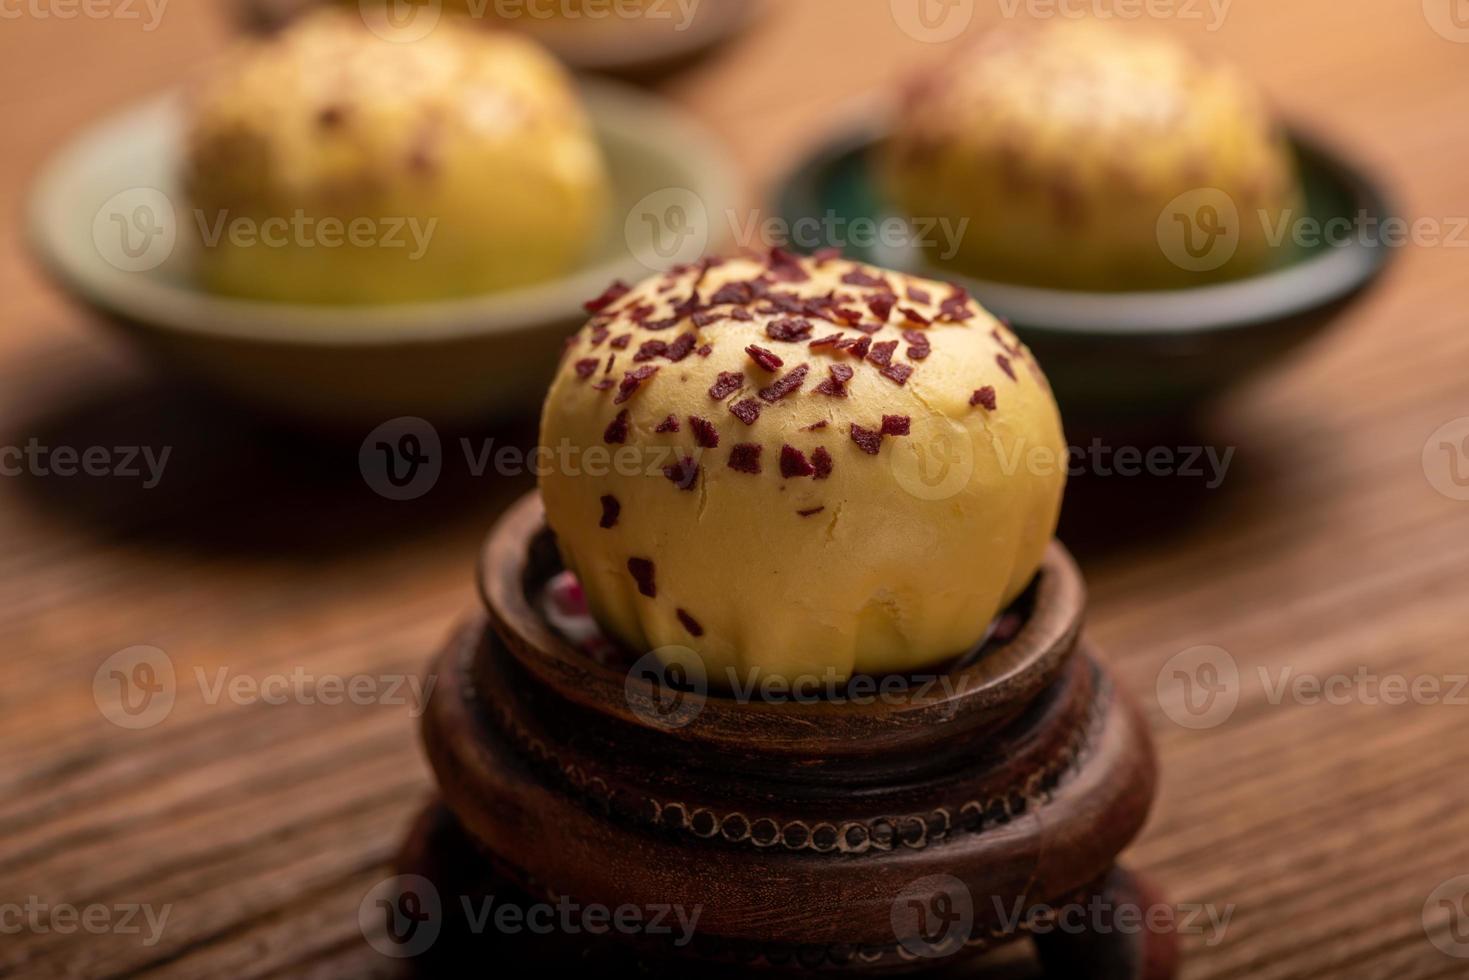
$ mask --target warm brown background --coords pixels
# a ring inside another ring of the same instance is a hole
[[[394,505],[375,498],[358,475],[355,444],[335,449],[252,424],[165,387],[39,278],[13,232],[0,245],[0,444],[173,446],[164,484],[146,493],[127,481],[7,477],[0,488],[0,902],[173,903],[163,942],[144,949],[135,936],[0,936],[0,975],[363,975],[392,969],[362,941],[355,914],[430,785],[407,709],[207,704],[190,678],[195,667],[257,677],[299,669],[315,675],[415,671],[472,598],[471,570],[478,540],[518,482],[469,478],[452,448],[444,482],[419,503]],[[1446,957],[1425,938],[1424,903],[1441,881],[1469,871],[1469,706],[1271,705],[1255,668],[1442,676],[1469,670],[1469,506],[1434,492],[1420,462],[1426,439],[1443,423],[1469,414],[1468,251],[1408,248],[1381,289],[1354,310],[1335,334],[1218,407],[1194,438],[1239,450],[1225,485],[1211,492],[1188,480],[1091,480],[1076,486],[1067,525],[1092,583],[1092,627],[1153,722],[1166,771],[1162,800],[1130,860],[1153,873],[1178,901],[1235,904],[1233,926],[1215,949],[1188,940],[1188,977],[1466,976],[1469,962]],[[1391,180],[1404,213],[1447,219],[1469,214],[1469,49],[1432,31],[1417,1],[1236,0],[1217,33],[1192,20],[1151,24],[1244,65],[1285,108],[1338,138]],[[881,89],[939,52],[897,31],[886,0],[781,0],[756,31],[668,88],[726,139],[754,194],[819,135],[830,111],[852,95]],[[76,125],[176,82],[225,44],[230,29],[216,4],[174,0],[155,33],[123,20],[0,19],[0,208],[18,216],[29,176]],[[141,733],[113,728],[93,705],[92,674],[107,655],[137,643],[165,649],[187,682],[168,721]],[[1161,664],[1197,643],[1227,648],[1245,673],[1241,706],[1224,726],[1197,733],[1172,724],[1153,693]],[[999,19],[999,0],[979,0],[976,22]],[[497,436],[525,440],[524,425]]]

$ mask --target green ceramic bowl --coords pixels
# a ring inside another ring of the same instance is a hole
[[[177,181],[183,115],[176,94],[122,112],[84,131],[46,165],[31,193],[28,228],[32,251],[63,289],[182,375],[274,415],[331,426],[360,426],[407,414],[463,422],[535,408],[543,395],[565,337],[587,319],[581,303],[600,294],[613,279],[643,279],[660,260],[659,226],[637,220],[640,211],[695,197],[715,216],[734,206],[737,187],[719,146],[702,128],[658,98],[613,82],[587,80],[583,91],[600,141],[609,160],[615,197],[608,226],[579,269],[553,281],[470,298],[378,306],[334,306],[264,302],[220,296],[203,290],[192,278],[187,235],[176,233]],[[708,250],[728,247],[708,221]],[[174,239],[154,232],[174,225]]]
[[[1145,423],[1171,419],[1190,410],[1329,326],[1340,311],[1380,276],[1392,252],[1389,245],[1364,243],[1355,235],[1349,243],[1293,249],[1275,270],[1231,282],[1183,289],[1100,293],[1038,288],[962,276],[931,266],[921,251],[836,241],[850,257],[964,285],[992,312],[1009,320],[1043,363],[1069,418],[1084,423]],[[870,127],[835,138],[803,162],[780,187],[777,207],[790,228],[803,218],[808,228],[850,228],[854,218],[880,222],[896,215],[878,187],[872,164],[883,133]],[[1339,155],[1297,129],[1290,133],[1303,175],[1309,216],[1318,221],[1362,216],[1380,222],[1392,214],[1380,188]]]

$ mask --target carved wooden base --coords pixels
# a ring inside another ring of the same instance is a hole
[[[994,950],[1029,935],[1051,975],[1114,978],[1170,977],[1174,959],[1173,936],[1129,930],[1114,918],[1119,904],[1146,907],[1157,899],[1114,861],[1143,823],[1154,790],[1154,759],[1141,721],[1079,638],[1084,588],[1060,546],[1052,550],[1031,591],[1017,607],[1025,622],[1014,638],[938,678],[916,678],[873,701],[769,703],[672,688],[651,677],[603,666],[568,646],[536,613],[531,597],[560,567],[533,498],[507,515],[490,539],[481,569],[488,614],[464,625],[433,667],[438,678],[422,730],[444,801],[426,812],[403,851],[402,871],[430,880],[444,912],[438,952],[468,945],[485,963],[631,965],[652,975],[810,974],[976,976]],[[481,920],[489,896],[533,911],[526,922]]]

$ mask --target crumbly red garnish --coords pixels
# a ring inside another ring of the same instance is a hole
[[[583,359],[576,362],[575,367],[575,371],[577,375],[581,380],[585,381],[591,377],[597,369],[600,363],[599,359]]]
[[[822,419],[808,426],[804,427],[803,431],[817,431],[826,428],[830,422],[826,419]]]
[[[874,431],[853,423],[850,430],[852,441],[865,453],[872,455],[877,455],[881,447],[882,436],[880,432]]]
[[[746,443],[733,445],[728,460],[728,467],[736,471],[756,475],[762,473],[761,458],[763,450],[763,445]]]
[[[903,307],[900,311],[908,321],[921,325],[930,325],[932,321],[927,317],[917,311],[907,307]]]
[[[604,529],[613,529],[617,524],[620,516],[621,506],[617,498],[611,495],[601,496],[602,514],[599,526]]]
[[[627,568],[637,584],[640,593],[644,596],[650,598],[656,598],[655,567],[653,562],[648,559],[635,557],[628,559]]]
[[[867,305],[877,319],[885,323],[889,320],[895,304],[895,298],[891,295],[879,295],[869,300]]]
[[[834,397],[848,397],[847,384],[854,375],[853,369],[845,364],[833,364],[828,367],[830,377],[819,384],[814,390],[818,394]]]
[[[744,322],[753,321],[754,315],[750,310],[742,308],[738,308],[730,312],[731,317],[736,320]]]
[[[735,281],[724,284],[715,292],[710,301],[711,305],[731,305],[742,306],[753,302],[757,295],[753,281]]]
[[[667,353],[668,346],[665,342],[658,340],[649,340],[641,344],[633,360],[639,363],[650,361]]]
[[[975,314],[968,306],[969,298],[966,290],[962,286],[952,285],[953,293],[943,301],[940,307],[942,316],[954,322],[962,322],[973,318]]]
[[[689,416],[690,426],[695,438],[695,444],[703,448],[717,448],[719,444],[719,434],[712,422],[697,416]]]
[[[697,349],[696,354],[702,358],[707,358],[712,351],[713,350],[712,345],[706,344]]]
[[[798,515],[804,518],[807,518],[823,512],[826,509],[823,505],[818,507],[812,508],[797,511]]]
[[[611,354],[608,358],[605,366],[603,370],[604,374],[610,373],[616,362],[616,354]]]
[[[605,326],[599,326],[593,329],[589,337],[590,347],[594,349],[607,339],[611,331]]]
[[[788,444],[782,446],[780,458],[780,469],[782,477],[789,479],[815,475],[815,469],[806,457],[804,453]]]
[[[881,371],[882,375],[900,386],[904,385],[913,373],[913,368],[905,364],[893,363],[883,367]]]
[[[932,353],[931,343],[924,333],[914,330],[907,330],[902,333],[904,338],[910,345],[906,355],[913,360],[924,360]]]
[[[665,355],[670,362],[678,363],[688,357],[694,350],[697,343],[697,336],[692,333],[686,333],[681,335],[669,345]]]
[[[604,441],[609,444],[622,444],[626,442],[629,429],[629,414],[628,410],[622,410],[607,427],[604,433]]]
[[[590,386],[595,390],[602,392],[609,390],[614,386],[614,382],[610,379],[604,378]]]
[[[838,247],[824,247],[814,252],[812,257],[818,268],[823,266],[829,262],[842,257],[842,249]]]
[[[632,397],[643,383],[658,372],[659,367],[652,365],[645,365],[633,371],[626,372],[618,387],[618,393],[614,400],[614,404],[624,403]]]
[[[809,366],[802,364],[776,381],[771,385],[759,391],[758,396],[764,401],[772,404],[793,393],[801,388],[809,372]]]
[[[768,372],[774,372],[784,364],[783,360],[771,351],[757,345],[752,344],[745,348],[746,352],[757,365]]]
[[[631,291],[631,286],[621,280],[617,280],[612,283],[602,295],[584,304],[584,307],[588,313],[599,313]]]
[[[931,302],[931,295],[928,291],[915,286],[909,286],[906,291],[907,298],[912,302],[926,305]]]
[[[887,291],[891,291],[886,281],[879,277],[875,277],[861,269],[855,269],[842,276],[841,280],[844,284],[872,288],[879,288]]]
[[[860,323],[863,318],[862,312],[844,307],[842,307],[831,310],[831,314],[834,319],[847,325],[855,327]]]
[[[680,431],[680,424],[676,416],[669,414],[655,429],[655,433],[676,433]]]
[[[813,340],[808,345],[810,349],[815,350],[831,346],[833,347],[839,345],[844,338],[844,334],[838,333]]]
[[[699,312],[692,316],[691,321],[695,326],[702,329],[726,318],[726,314],[707,312]]]
[[[795,283],[808,281],[810,277],[803,267],[799,258],[783,249],[776,247],[771,250],[768,264],[773,278],[780,282]]]
[[[730,412],[747,426],[753,425],[759,418],[762,408],[759,402],[754,399],[745,399],[730,406]]]
[[[911,420],[910,416],[884,415],[881,428],[881,434],[885,436],[906,436],[910,434],[911,426]]]
[[[998,329],[991,330],[991,336],[1011,357],[1018,357],[1023,353],[1023,348],[1018,341],[1012,344],[1004,337]]]
[[[871,338],[865,336],[837,346],[844,347],[853,358],[860,360],[866,358],[872,343]]]
[[[745,382],[745,375],[740,372],[721,372],[708,392],[711,399],[721,401],[733,394],[742,388]]]
[[[766,332],[771,339],[784,342],[797,342],[807,339],[812,332],[813,326],[808,320],[799,318],[783,318],[773,321],[767,325]]]
[[[612,340],[609,346],[615,349],[621,350],[627,348],[633,338],[633,334],[625,334],[617,337]]]
[[[887,341],[871,345],[870,351],[867,355],[866,360],[880,366],[885,366],[889,364],[898,345],[898,341]]]
[[[970,399],[970,406],[982,406],[990,411],[995,411],[997,406],[997,397],[995,388],[991,386],[985,386],[973,392]]]
[[[819,447],[813,451],[811,460],[814,467],[814,480],[826,480],[830,475],[833,468],[833,459],[825,447]]]
[[[691,491],[696,487],[701,468],[692,457],[685,456],[676,464],[670,465],[663,468],[663,474],[681,490]]]
[[[656,307],[650,304],[640,304],[636,306],[624,311],[625,315],[635,323],[640,325],[644,325],[656,310]]]
[[[996,362],[1000,367],[1013,381],[1018,379],[1011,362],[1010,358],[1003,354],[996,354]]]
[[[676,609],[676,615],[680,622],[692,637],[702,637],[704,634],[704,629],[701,624],[682,608]]]

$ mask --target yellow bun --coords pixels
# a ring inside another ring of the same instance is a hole
[[[1205,63],[1168,39],[1132,34],[1084,20],[1058,22],[1044,28],[999,28],[984,36],[955,63],[921,81],[908,94],[883,160],[889,195],[907,215],[970,221],[956,254],[945,261],[955,269],[992,279],[1064,288],[1104,290],[1180,287],[1254,273],[1277,258],[1266,231],[1300,201],[1299,183],[1288,144],[1258,94],[1235,71]],[[1231,253],[1232,237],[1210,237],[1222,221],[1239,229],[1238,247]],[[1176,213],[1202,224],[1188,241]]]
[[[770,257],[712,260],[656,277],[590,304],[600,312],[571,341],[545,404],[540,438],[550,461],[539,480],[549,522],[598,622],[634,651],[657,649],[669,660],[693,649],[716,684],[750,669],[786,678],[908,671],[958,656],[980,640],[994,617],[1030,583],[1055,530],[1065,478],[1065,444],[1056,403],[1037,364],[1006,327],[953,287],[832,258],[797,259],[778,251]],[[752,345],[776,355],[784,364],[767,370]],[[839,333],[843,345],[819,343]]]
[[[576,262],[602,227],[609,195],[604,161],[569,77],[541,47],[519,35],[473,30],[451,19],[412,42],[388,40],[369,30],[355,13],[324,11],[308,16],[274,38],[250,44],[213,74],[194,99],[187,141],[187,184],[200,243],[200,269],[206,283],[222,292],[284,300],[338,302],[386,302],[471,294],[555,277]],[[356,221],[359,234],[334,246],[324,245],[328,233]],[[273,232],[271,244],[231,234],[234,224]]]

